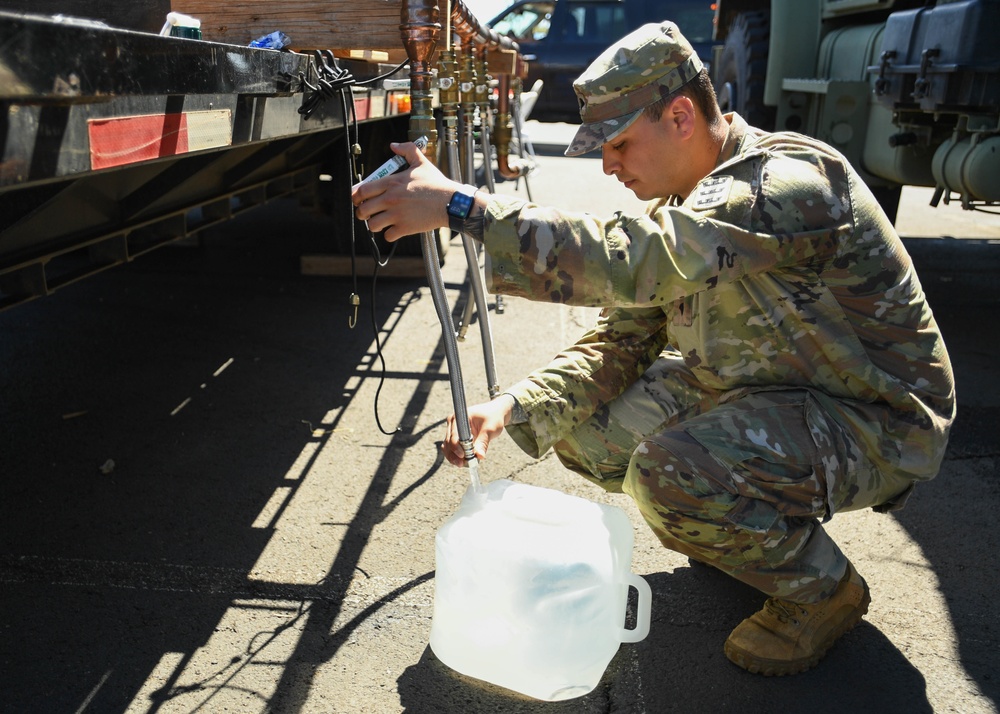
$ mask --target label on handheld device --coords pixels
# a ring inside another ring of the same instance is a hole
[[[365,184],[388,176],[407,165],[406,159],[396,154],[357,185]],[[428,142],[427,136],[421,136],[413,141],[422,152],[426,147]]]

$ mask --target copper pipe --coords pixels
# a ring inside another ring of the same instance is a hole
[[[494,142],[496,147],[498,170],[501,176],[507,179],[514,179],[527,175],[531,168],[528,163],[515,162],[512,166],[510,156],[510,144],[512,137],[511,113],[509,96],[510,88],[510,75],[501,75],[498,80],[498,87],[499,93],[494,132]]]
[[[423,135],[429,139],[425,154],[436,163],[437,151],[437,136],[436,123],[433,113],[433,98],[431,84],[433,75],[430,62],[435,51],[441,28],[437,0],[404,0],[401,9],[400,31],[403,45],[410,61],[410,78],[411,110],[408,136],[411,141]]]
[[[484,46],[490,49],[501,49],[519,51],[519,45],[508,37],[500,35],[486,25],[482,24],[461,0],[453,0],[451,11],[451,19],[456,32],[462,38],[463,44],[471,48],[472,44]]]

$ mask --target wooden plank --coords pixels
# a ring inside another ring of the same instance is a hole
[[[338,58],[365,61],[370,62],[389,63],[389,52],[378,50],[366,50],[352,49],[348,50],[338,49],[333,51],[334,55]]]
[[[0,0],[0,9],[45,14],[62,14],[105,21],[113,27],[159,33],[170,10],[201,19],[203,40],[242,45],[280,29],[291,38],[293,50],[331,49],[337,57],[392,64],[397,64],[407,59],[399,29],[402,0],[295,0],[281,4],[258,0],[99,0]],[[513,73],[516,54],[510,51],[494,50],[487,55],[492,75]]]
[[[300,256],[300,273],[304,275],[321,276],[350,277],[355,269],[359,277],[370,277],[374,274],[375,263],[368,254],[357,254],[353,269],[350,256],[337,254],[308,254]],[[380,278],[418,278],[426,276],[423,256],[394,255],[384,267],[379,268],[378,274]],[[447,228],[437,231],[437,245],[439,256],[442,262],[447,254],[452,238],[458,238],[457,233],[454,237]]]
[[[277,30],[284,32],[291,40],[290,49],[301,52],[317,49],[330,49],[338,57],[396,64],[407,60],[400,31],[402,0],[294,0],[284,3],[266,2],[262,0],[169,0],[172,10],[200,19],[203,40],[242,45]],[[517,53],[509,50],[493,50],[488,53],[491,75],[514,74]],[[432,63],[437,62],[436,53],[430,58]]]
[[[335,56],[339,58],[381,63],[393,65],[397,65],[407,60],[407,55],[405,50],[401,48],[393,50],[338,49],[332,49]]]
[[[348,277],[353,274],[350,256],[331,254],[301,255],[300,262],[300,271],[302,275],[321,276]],[[420,278],[426,275],[422,256],[394,256],[385,267],[379,268],[379,278]],[[368,256],[359,256],[356,262],[356,274],[361,277],[370,277],[374,274],[375,264]]]
[[[277,30],[289,35],[293,50],[325,49],[365,51],[387,51],[403,49],[399,28],[402,0],[296,0],[282,3],[260,0],[171,0],[171,9],[202,20],[202,38],[213,41],[244,45],[257,38]]]

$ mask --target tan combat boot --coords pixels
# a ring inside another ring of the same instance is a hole
[[[735,628],[725,643],[724,650],[727,657],[735,664],[751,672],[771,676],[780,676],[803,672],[816,665],[836,640],[856,625],[867,612],[870,601],[869,587],[849,562],[848,569],[833,595],[817,603],[801,604],[777,598],[768,598],[763,609],[748,618]]]

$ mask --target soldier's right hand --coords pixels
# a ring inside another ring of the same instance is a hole
[[[421,152],[413,142],[389,144],[392,150],[407,160],[409,167],[392,175],[367,183],[360,183],[352,189],[352,200],[357,218],[367,222],[370,229],[375,232],[384,231],[384,236],[387,241],[393,242],[407,235],[431,231],[448,225],[447,204],[454,192],[462,188],[461,184],[447,178]]]

